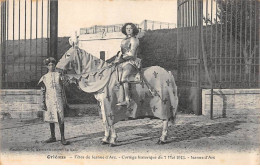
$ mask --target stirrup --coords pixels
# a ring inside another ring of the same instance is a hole
[[[127,103],[127,101],[123,101],[123,102],[118,103],[115,105],[122,106],[126,106],[130,103]]]
[[[130,104],[130,100],[131,102],[130,98],[129,101],[125,101],[117,103],[116,105],[121,106],[129,106]]]

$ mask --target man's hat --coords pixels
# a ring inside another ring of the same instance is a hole
[[[56,60],[52,57],[50,57],[44,60],[44,65],[46,65],[46,66],[50,63],[51,63],[55,64],[56,62]]]

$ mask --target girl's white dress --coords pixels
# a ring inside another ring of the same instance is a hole
[[[44,121],[47,122],[53,123],[58,122],[58,116],[59,114],[62,124],[64,121],[64,113],[65,101],[64,99],[65,97],[63,89],[62,80],[61,74],[58,72],[49,72],[43,76],[42,77],[39,82],[39,83],[43,82],[44,83],[44,87],[42,87],[45,100],[45,102],[47,109],[44,113]]]

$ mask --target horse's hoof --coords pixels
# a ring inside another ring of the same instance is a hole
[[[105,136],[105,137],[101,139],[101,144],[104,145],[109,144],[109,137]]]
[[[117,138],[115,137],[111,137],[109,143],[110,145],[108,146],[112,147],[116,146],[117,140]]]
[[[158,140],[157,144],[162,145],[167,143],[164,141]]]
[[[117,145],[115,144],[109,144],[109,147],[115,147]]]
[[[102,146],[103,145],[105,145],[109,144],[109,142],[101,141]]]

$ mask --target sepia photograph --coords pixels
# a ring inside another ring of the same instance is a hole
[[[0,57],[0,165],[260,165],[260,48],[259,44],[260,34],[260,0],[255,0],[0,0],[1,29]]]

